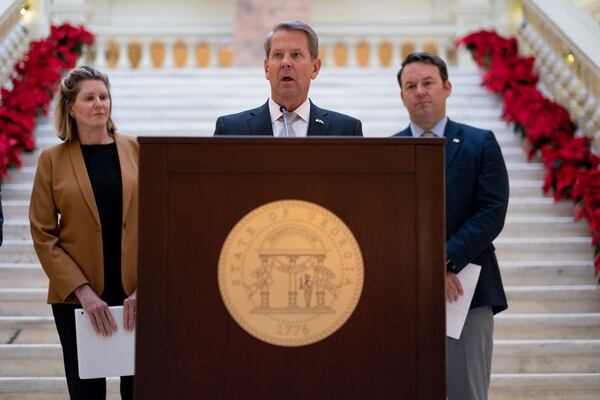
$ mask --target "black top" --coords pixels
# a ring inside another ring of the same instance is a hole
[[[122,203],[122,181],[118,154],[115,142],[108,144],[80,145],[91,184],[100,218],[102,234],[104,265],[104,290],[101,297],[110,305],[121,305],[126,296],[122,287],[121,272],[121,247]]]

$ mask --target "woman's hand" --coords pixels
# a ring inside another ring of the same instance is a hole
[[[123,309],[124,326],[126,330],[132,331],[135,326],[136,310],[137,307],[136,296],[137,291],[134,291],[131,295],[124,300]]]
[[[117,325],[108,306],[91,288],[88,284],[77,287],[74,292],[81,304],[84,310],[88,316],[96,332],[101,335],[106,336],[111,336],[113,332],[117,332]]]

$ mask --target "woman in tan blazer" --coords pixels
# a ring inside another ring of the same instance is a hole
[[[55,123],[58,135],[64,142],[43,151],[40,156],[34,182],[29,212],[31,232],[36,252],[49,279],[48,301],[51,305],[62,347],[67,381],[71,399],[106,399],[106,379],[79,379],[75,333],[74,309],[83,307],[98,335],[108,336],[117,330],[116,322],[108,306],[124,305],[124,328],[134,330],[136,303],[138,211],[138,145],[136,139],[117,134],[111,115],[111,99],[108,77],[90,66],[74,69],[62,82],[55,111]],[[133,398],[133,377],[121,377],[121,394],[123,399]]]

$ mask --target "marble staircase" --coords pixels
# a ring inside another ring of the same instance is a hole
[[[509,309],[496,317],[493,371],[490,400],[545,399],[600,399],[600,290],[593,277],[591,241],[585,221],[573,222],[572,203],[555,202],[540,191],[544,170],[539,162],[527,162],[519,140],[501,120],[501,103],[479,86],[480,73],[456,70],[450,70],[453,92],[448,103],[448,115],[455,120],[494,130],[506,159],[512,189],[505,229],[495,243],[509,301]],[[0,399],[43,400],[68,399],[63,376],[61,353],[49,306],[45,304],[47,281],[33,250],[28,225],[27,208],[39,150],[57,143],[50,117],[42,118],[36,129],[39,149],[24,156],[24,167],[10,172],[2,187],[2,197],[5,220],[4,233],[5,241],[0,250]],[[127,134],[150,136],[207,136],[212,134],[216,118],[220,115],[258,106],[266,100],[270,92],[261,69],[135,70],[110,70],[113,99],[113,117],[120,131]],[[323,69],[312,85],[311,96],[317,105],[349,114],[362,119],[365,136],[384,137],[392,134],[407,126],[408,117],[400,99],[394,69]],[[109,380],[110,399],[119,398],[116,380]]]

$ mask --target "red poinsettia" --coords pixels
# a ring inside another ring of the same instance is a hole
[[[542,96],[540,92],[534,87],[530,86],[517,86],[507,90],[504,94],[504,109],[503,116],[506,121],[518,124],[524,133],[529,143],[529,157],[532,158],[544,144],[562,141],[565,136],[570,140],[575,130],[575,126],[571,120],[569,115],[563,107],[552,101]]]
[[[518,51],[517,42],[515,38],[506,39],[497,34],[495,31],[487,31],[483,30],[464,37],[457,41],[456,46],[465,45],[471,51],[476,62],[479,66],[489,68],[492,59],[499,58],[512,58],[518,55]]]
[[[33,151],[35,143],[32,133],[35,126],[35,118],[40,113],[46,113],[60,81],[62,70],[73,68],[85,45],[91,45],[94,41],[94,36],[82,27],[75,27],[68,24],[64,24],[60,26],[52,26],[50,36],[46,39],[32,42],[28,52],[16,66],[11,80],[12,90],[1,89],[0,116],[0,177],[5,176],[8,166],[21,166],[20,152],[24,151]]]
[[[507,89],[523,86],[536,85],[538,81],[538,75],[533,71],[534,57],[528,57],[526,58],[514,57],[509,59],[503,58],[499,58],[491,63],[493,67],[483,77],[482,85],[486,87],[491,91],[500,94],[504,93]]]
[[[541,94],[536,87],[538,78],[533,69],[534,57],[519,57],[516,39],[505,39],[491,31],[479,31],[466,36],[458,41],[456,45],[465,45],[471,52],[478,65],[488,70],[481,83],[491,91],[502,95],[504,104],[503,118],[509,123],[513,123],[516,131],[521,133],[526,140],[525,146],[529,149],[529,159],[539,153],[546,168],[546,173],[543,185],[544,192],[553,191],[555,200],[572,198],[575,202],[575,218],[586,218],[589,224],[595,251],[594,265],[597,273],[600,273],[600,160],[592,153],[590,140],[586,137],[574,137],[576,127],[566,109]]]

